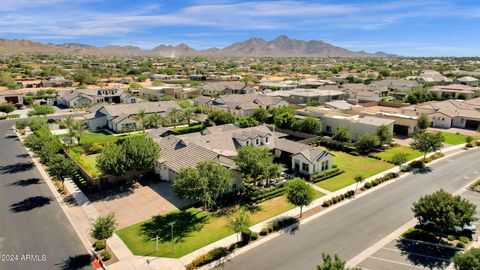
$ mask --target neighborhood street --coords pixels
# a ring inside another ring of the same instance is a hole
[[[347,204],[308,223],[300,226],[299,230],[292,234],[285,234],[255,248],[237,257],[233,258],[220,267],[230,270],[265,269],[288,270],[292,269],[301,270],[312,270],[322,262],[321,253],[337,254],[346,262],[385,237],[412,219],[411,204],[423,195],[431,193],[442,188],[450,193],[456,191],[480,176],[480,150],[476,149],[439,161],[431,166],[432,171],[424,174],[411,175],[401,180],[384,187],[379,190],[362,197],[352,203]]]
[[[0,121],[0,129],[2,133],[0,139],[0,224],[0,270],[6,270],[43,269],[47,270],[56,269],[93,269],[89,265],[90,257],[55,198],[20,142],[11,129],[16,120]]]

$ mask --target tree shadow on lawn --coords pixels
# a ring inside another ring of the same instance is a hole
[[[33,169],[34,165],[32,162],[25,162],[23,163],[19,163],[2,166],[0,166],[0,173],[5,174],[13,174],[26,171]]]
[[[195,211],[184,211],[174,212],[166,215],[153,217],[153,219],[141,225],[141,233],[147,241],[158,236],[161,242],[171,241],[171,226],[168,224],[174,221],[173,232],[176,244],[177,243],[181,242],[192,233],[196,231],[200,231],[207,222],[209,217],[199,211],[193,210]]]
[[[33,196],[35,197],[30,197],[24,200],[17,203],[11,205],[10,210],[12,212],[16,212],[16,213],[29,211],[32,210],[36,208],[42,207],[49,204],[52,200],[51,198],[42,196]]]
[[[402,255],[406,256],[409,261],[416,266],[420,266],[431,269],[437,268],[440,269],[446,268],[449,264],[454,255],[456,254],[457,250],[420,243],[404,239],[398,240],[397,241],[396,247],[400,250]]]
[[[30,178],[28,179],[15,181],[15,182],[9,184],[9,186],[26,186],[39,184],[41,183],[39,178]]]
[[[58,264],[55,264],[60,268],[58,269],[67,270],[90,269],[91,269],[91,261],[92,259],[91,255],[87,254],[81,254],[83,255],[79,255],[71,256],[62,263]]]

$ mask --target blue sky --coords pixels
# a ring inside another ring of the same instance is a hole
[[[109,45],[133,45],[146,49],[150,49],[160,44],[174,44],[185,43],[197,49],[212,47],[221,47],[253,37],[260,37],[270,41],[279,35],[287,35],[292,38],[308,40],[312,39],[321,40],[353,50],[364,50],[370,52],[382,51],[409,56],[480,56],[480,4],[479,0],[463,1],[406,0],[364,1],[314,1],[288,0],[282,1],[184,0],[2,0],[0,6],[0,38],[29,39],[42,42],[57,43],[79,43],[102,46]]]

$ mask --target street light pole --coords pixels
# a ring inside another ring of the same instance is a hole
[[[156,237],[151,239],[151,241],[155,240],[156,242],[156,251],[158,252],[159,247],[158,244],[160,238],[157,234]]]
[[[171,227],[171,240],[172,244],[171,251],[173,253],[174,244],[173,233],[173,229],[176,222],[174,221],[167,224]]]

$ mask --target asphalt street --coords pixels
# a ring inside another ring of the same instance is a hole
[[[92,269],[89,265],[90,258],[88,254],[64,213],[37,169],[10,127],[16,122],[12,120],[0,121],[0,254],[0,270],[17,270],[34,269],[38,270],[67,269]]]
[[[343,260],[348,261],[402,226],[414,217],[411,210],[411,205],[423,195],[431,193],[442,188],[447,191],[452,192],[461,188],[480,176],[480,150],[476,149],[446,159],[433,164],[431,172],[423,174],[410,175],[399,181],[383,187],[379,190],[362,197],[301,226],[294,234],[285,234],[261,245],[233,259],[218,268],[230,270],[266,269],[285,270],[313,270],[322,262],[321,253],[338,254]]]

